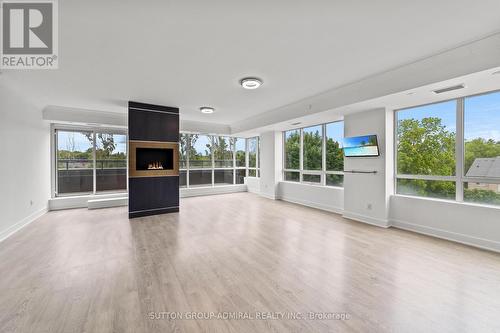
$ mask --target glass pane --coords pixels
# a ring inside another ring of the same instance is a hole
[[[58,194],[79,193],[83,193],[93,192],[93,134],[89,132],[58,131],[57,132],[57,188]]]
[[[285,169],[300,169],[300,131],[298,130],[285,131],[285,141],[284,145],[285,155]]]
[[[179,175],[179,183],[181,188],[185,188],[187,185],[187,171],[180,170]]]
[[[468,177],[491,178],[500,178],[500,92],[466,98],[464,104],[464,123],[465,155],[464,174]]]
[[[222,137],[214,137],[214,147],[213,145],[214,153],[214,162],[215,168],[220,168],[233,167],[233,160],[234,138],[228,137]]]
[[[179,168],[182,169],[186,169],[187,167],[187,152],[189,144],[190,136],[189,134],[182,133],[180,134],[179,153]]]
[[[397,169],[398,174],[418,175],[434,175],[451,176],[455,175],[456,108],[456,100],[446,102],[397,111],[397,135],[398,139],[397,154]]]
[[[126,155],[127,151],[127,136],[123,134],[96,133],[96,192],[117,191],[125,191],[127,184],[127,159]]]
[[[203,186],[211,186],[212,184],[212,170],[190,170],[189,173],[189,185],[190,187]]]
[[[189,157],[190,169],[197,168],[212,168],[212,148],[211,137],[206,135],[193,134],[189,137],[191,137],[191,148],[189,151]]]
[[[344,177],[343,175],[331,174],[327,174],[326,177],[326,185],[328,186],[332,186],[343,187],[343,183]]]
[[[258,155],[257,164],[258,162],[257,168],[260,168],[260,155],[261,157],[260,151],[261,153],[260,137],[257,137],[258,145]]]
[[[303,182],[320,183],[321,183],[321,176],[319,175],[303,174]]]
[[[451,181],[418,180],[410,179],[397,179],[397,193],[400,194],[436,198],[444,199],[448,199],[455,200],[455,195],[456,187],[455,182]]]
[[[232,169],[230,170],[214,170],[214,181],[215,185],[233,185],[233,171]]]
[[[245,167],[246,160],[245,153],[246,155],[245,146],[245,139],[243,138],[236,138],[235,146],[236,148],[236,167]]]
[[[236,184],[244,184],[244,179],[246,176],[246,169],[236,169]]]
[[[322,170],[322,125],[306,128],[303,129],[303,166],[304,170]]]
[[[300,173],[298,172],[285,172],[285,179],[286,181],[290,181],[299,182],[300,178]]]
[[[257,145],[257,138],[251,138],[247,139],[248,154],[249,158],[249,167],[254,168],[256,167],[256,163]]]
[[[476,183],[470,182],[468,183],[464,183],[464,201],[469,202],[481,203],[482,204],[500,205],[500,184]]]
[[[256,169],[249,169],[248,172],[248,177],[256,177]]]
[[[343,171],[344,165],[344,158],[342,149],[342,145],[344,134],[344,122],[336,122],[327,124],[326,125],[326,170],[333,171]]]

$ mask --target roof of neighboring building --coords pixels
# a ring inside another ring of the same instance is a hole
[[[466,174],[467,177],[477,177],[496,178],[500,178],[500,156],[494,158],[476,158]]]

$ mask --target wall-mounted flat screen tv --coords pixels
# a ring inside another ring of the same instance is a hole
[[[368,157],[379,156],[379,150],[378,143],[376,135],[367,135],[363,136],[344,138],[343,142],[343,146],[344,152],[345,157]]]

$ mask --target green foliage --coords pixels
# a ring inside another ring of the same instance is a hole
[[[285,169],[300,169],[300,131],[294,131],[286,138],[285,147]]]
[[[398,126],[398,154],[397,165],[399,174],[418,175],[430,175],[451,176],[455,175],[455,133],[447,130],[446,126],[442,125],[440,118],[431,117],[420,120],[408,119],[399,121]]]
[[[397,161],[399,174],[416,175],[430,175],[451,176],[455,175],[455,133],[447,130],[439,118],[429,117],[421,120],[409,119],[398,121],[398,152]],[[406,179],[397,179],[398,193],[448,199],[455,199],[455,182],[447,181],[437,181]],[[493,140],[486,140],[482,138],[477,138],[465,143],[465,173],[468,171],[476,158],[500,157],[500,143]],[[500,193],[491,190],[479,189],[470,189],[466,187],[464,191],[464,201],[476,202],[500,205]]]
[[[322,135],[317,131],[313,133],[304,132],[303,137],[304,142],[303,145],[303,166],[304,170],[322,170]]]
[[[330,138],[328,138],[326,142],[326,170],[333,171],[343,171],[344,167],[344,157],[342,148],[340,147],[340,143]]]
[[[486,158],[492,158],[500,156],[500,142],[496,142],[492,139],[488,140],[481,138],[477,138],[472,140],[465,143],[465,163],[464,168],[466,173],[472,165],[475,159],[479,157]]]
[[[464,200],[470,202],[476,202],[495,205],[500,205],[500,193],[491,190],[477,189],[472,189],[464,188]]]

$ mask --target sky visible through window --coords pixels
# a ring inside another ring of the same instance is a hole
[[[343,144],[343,140],[344,134],[343,136],[344,128],[344,124],[343,120],[338,122],[330,123],[326,125],[326,136],[328,139],[332,139],[337,142],[338,142],[340,146],[341,148]]]
[[[58,131],[58,150],[72,150],[74,147],[74,151],[86,151],[90,148],[92,148],[92,144],[85,135],[80,132],[62,131]],[[114,139],[116,146],[114,153],[126,153],[127,146],[126,141],[126,135],[115,135]]]
[[[500,93],[496,93],[469,97],[465,99],[465,140],[469,141],[476,138],[492,139],[496,141],[500,141]],[[456,100],[450,101],[402,110],[398,114],[398,120],[411,119],[421,120],[427,117],[438,117],[442,119],[442,124],[445,125],[447,130],[452,132],[456,132]]]

